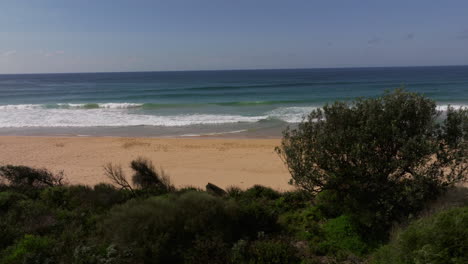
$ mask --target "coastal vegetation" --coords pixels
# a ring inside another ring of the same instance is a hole
[[[144,158],[138,158],[129,164],[133,172],[131,176],[125,175],[121,165],[108,163],[102,170],[112,183],[93,186],[67,185],[63,173],[54,174],[45,169],[8,165],[0,167],[0,264],[29,263],[107,263],[303,263],[468,263],[468,189],[456,184],[467,181],[468,110],[450,108],[442,115],[436,108],[435,102],[418,94],[397,90],[376,98],[359,99],[351,103],[338,102],[314,111],[296,128],[285,130],[282,144],[276,150],[291,173],[291,184],[298,187],[295,191],[281,192],[259,185],[244,190],[236,187],[223,189],[209,182],[204,190],[194,187],[176,188],[164,171],[158,170],[152,162]]]

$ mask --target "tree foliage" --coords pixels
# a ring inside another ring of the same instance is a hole
[[[130,166],[133,171],[132,180],[133,185],[140,190],[154,190],[164,192],[174,191],[175,187],[171,183],[169,176],[162,170],[157,170],[150,160],[140,157],[130,162]],[[130,191],[131,193],[135,195],[135,191],[131,184],[128,182],[127,178],[120,165],[109,163],[104,166],[104,173],[111,181],[122,189]]]
[[[59,172],[58,174],[54,174],[46,169],[40,169],[23,166],[8,165],[0,167],[0,183],[5,183],[13,186],[22,187],[46,187],[59,186],[64,184],[64,177],[63,172]]]
[[[326,190],[336,198],[335,204],[340,205],[344,214],[348,211],[362,218],[361,222],[374,226],[378,224],[384,226],[419,209],[426,200],[436,197],[446,187],[467,178],[467,152],[466,143],[467,111],[449,108],[445,120],[441,121],[435,102],[421,95],[400,90],[395,90],[377,98],[359,99],[351,103],[338,102],[313,111],[296,129],[286,129],[281,146],[276,149],[288,168],[292,176],[291,183],[315,195]]]

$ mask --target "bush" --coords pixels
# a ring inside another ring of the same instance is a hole
[[[327,254],[338,255],[346,255],[352,253],[361,256],[368,250],[368,247],[361,237],[357,227],[355,225],[349,216],[344,215],[337,218],[329,220],[323,226],[324,237],[324,241],[320,242],[319,246],[320,250]]]
[[[13,226],[8,223],[1,221],[0,222],[0,251],[5,248],[11,245],[17,238],[21,236],[20,231],[18,230]]]
[[[81,245],[74,249],[71,263],[76,264],[115,264],[134,263],[129,260],[127,261],[124,259],[130,259],[131,255],[128,255],[128,251],[116,248],[115,245],[111,244],[105,248],[101,248],[93,246]],[[67,263],[67,261],[63,263]]]
[[[54,209],[48,208],[43,202],[35,200],[20,200],[10,207],[10,208],[6,214],[2,215],[1,219],[6,222],[19,228],[20,228],[22,233],[44,233],[49,232],[55,228],[57,221]]]
[[[275,201],[276,205],[281,212],[297,210],[311,206],[313,200],[309,193],[305,191],[301,190],[294,190],[296,191],[291,191],[282,193],[280,198]]]
[[[290,235],[294,235],[296,239],[301,240],[305,240],[312,244],[317,242],[322,239],[322,231],[319,224],[323,219],[322,215],[316,207],[309,207],[301,210],[297,210],[293,211],[280,215],[278,222],[288,233]]]
[[[101,225],[111,242],[124,246],[135,246],[135,262],[142,262],[149,259],[153,262],[162,263],[179,263],[183,261],[186,249],[195,244],[199,249],[205,247],[209,248],[213,246],[209,241],[209,237],[216,237],[216,242],[220,240],[229,243],[236,240],[242,235],[240,231],[238,210],[234,204],[201,192],[190,192],[179,195],[171,195],[164,197],[157,197],[144,200],[132,200],[122,205],[114,207]],[[190,256],[199,255],[190,250]],[[209,251],[217,254],[215,250]],[[204,252],[211,256],[208,252]]]
[[[81,211],[94,211],[108,209],[114,205],[122,203],[129,199],[131,197],[130,193],[124,191],[120,191],[111,185],[107,184],[99,184],[92,188],[88,186],[80,185],[76,185],[65,187],[59,186],[47,188],[40,193],[40,199],[50,206],[70,210],[78,209]]]
[[[392,223],[420,210],[427,201],[436,198],[447,187],[459,181],[466,180],[468,167],[467,152],[464,134],[455,128],[462,126],[468,112],[449,110],[446,119],[441,123],[437,121],[438,115],[435,102],[417,94],[397,90],[379,98],[359,99],[350,104],[338,102],[313,111],[296,129],[287,129],[284,133],[282,144],[277,151],[288,167],[292,176],[291,183],[315,195],[325,191],[331,191],[337,211],[332,214],[352,214],[359,215],[363,225],[369,226],[369,234],[382,233],[390,227]]]
[[[259,240],[253,242],[250,246],[248,256],[248,263],[255,264],[282,264],[297,263],[300,261],[296,255],[296,249],[289,243],[284,241],[278,240]]]
[[[321,192],[315,197],[315,198],[314,202],[318,210],[327,218],[335,218],[339,216],[342,212],[343,209],[341,204],[340,203],[339,196],[336,191],[330,190],[325,190]]]
[[[240,223],[242,227],[243,231],[251,237],[256,237],[258,233],[271,233],[279,230],[279,226],[277,222],[278,216],[278,212],[274,206],[274,204],[268,204],[261,200],[242,200],[238,201],[240,218]]]
[[[54,241],[46,237],[35,236],[31,235],[26,235],[14,245],[6,249],[1,255],[0,264],[13,264],[22,263],[26,264],[47,263],[55,263],[52,252],[53,250]]]
[[[235,198],[240,198],[244,191],[239,187],[235,186],[230,186],[226,188],[226,190],[228,197]]]
[[[399,232],[391,242],[390,244],[382,247],[374,254],[372,262],[376,264],[415,264],[422,263],[445,264],[457,264],[468,263],[468,207],[462,207],[441,212],[435,215],[418,220],[412,223],[405,229]]]
[[[28,198],[24,195],[16,192],[8,191],[3,191],[5,192],[0,192],[0,213],[1,211],[5,211],[5,212],[14,204],[18,201],[27,199]]]
[[[19,166],[8,165],[0,167],[0,180],[6,181],[6,183],[12,186],[19,187],[33,187],[37,188],[63,185],[64,177],[62,172],[54,174],[45,169],[38,169],[25,166]]]
[[[203,236],[195,239],[190,247],[185,250],[185,263],[196,264],[224,264],[229,262],[229,249],[228,245],[221,237],[217,236]]]
[[[254,185],[254,186],[248,189],[243,193],[243,197],[247,199],[258,199],[262,198],[268,200],[274,200],[279,198],[280,196],[279,192],[276,191],[271,188],[259,185]]]

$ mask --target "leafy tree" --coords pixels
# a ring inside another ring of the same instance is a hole
[[[338,102],[313,111],[296,129],[288,129],[284,131],[282,143],[276,150],[287,166],[292,176],[290,183],[308,191],[314,196],[326,190],[328,195],[332,195],[335,204],[341,208],[341,213],[353,214],[361,224],[373,228],[387,228],[391,223],[420,209],[425,201],[434,198],[447,187],[459,181],[466,180],[468,167],[466,141],[467,111],[449,108],[445,120],[441,120],[435,102],[421,95],[400,90],[389,92],[378,98],[359,99],[351,103]]]

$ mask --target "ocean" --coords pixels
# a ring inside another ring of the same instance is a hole
[[[449,104],[457,107],[468,106],[468,66],[448,66],[442,67],[343,68],[335,69],[248,70],[109,73],[31,74],[0,75],[0,135],[52,135],[75,136],[147,136],[170,137],[224,136],[241,137],[278,137],[286,126],[296,124],[313,109],[338,100],[350,100],[360,97],[372,97],[381,95],[387,90],[404,87],[408,90],[421,93],[435,100],[442,111]]]

